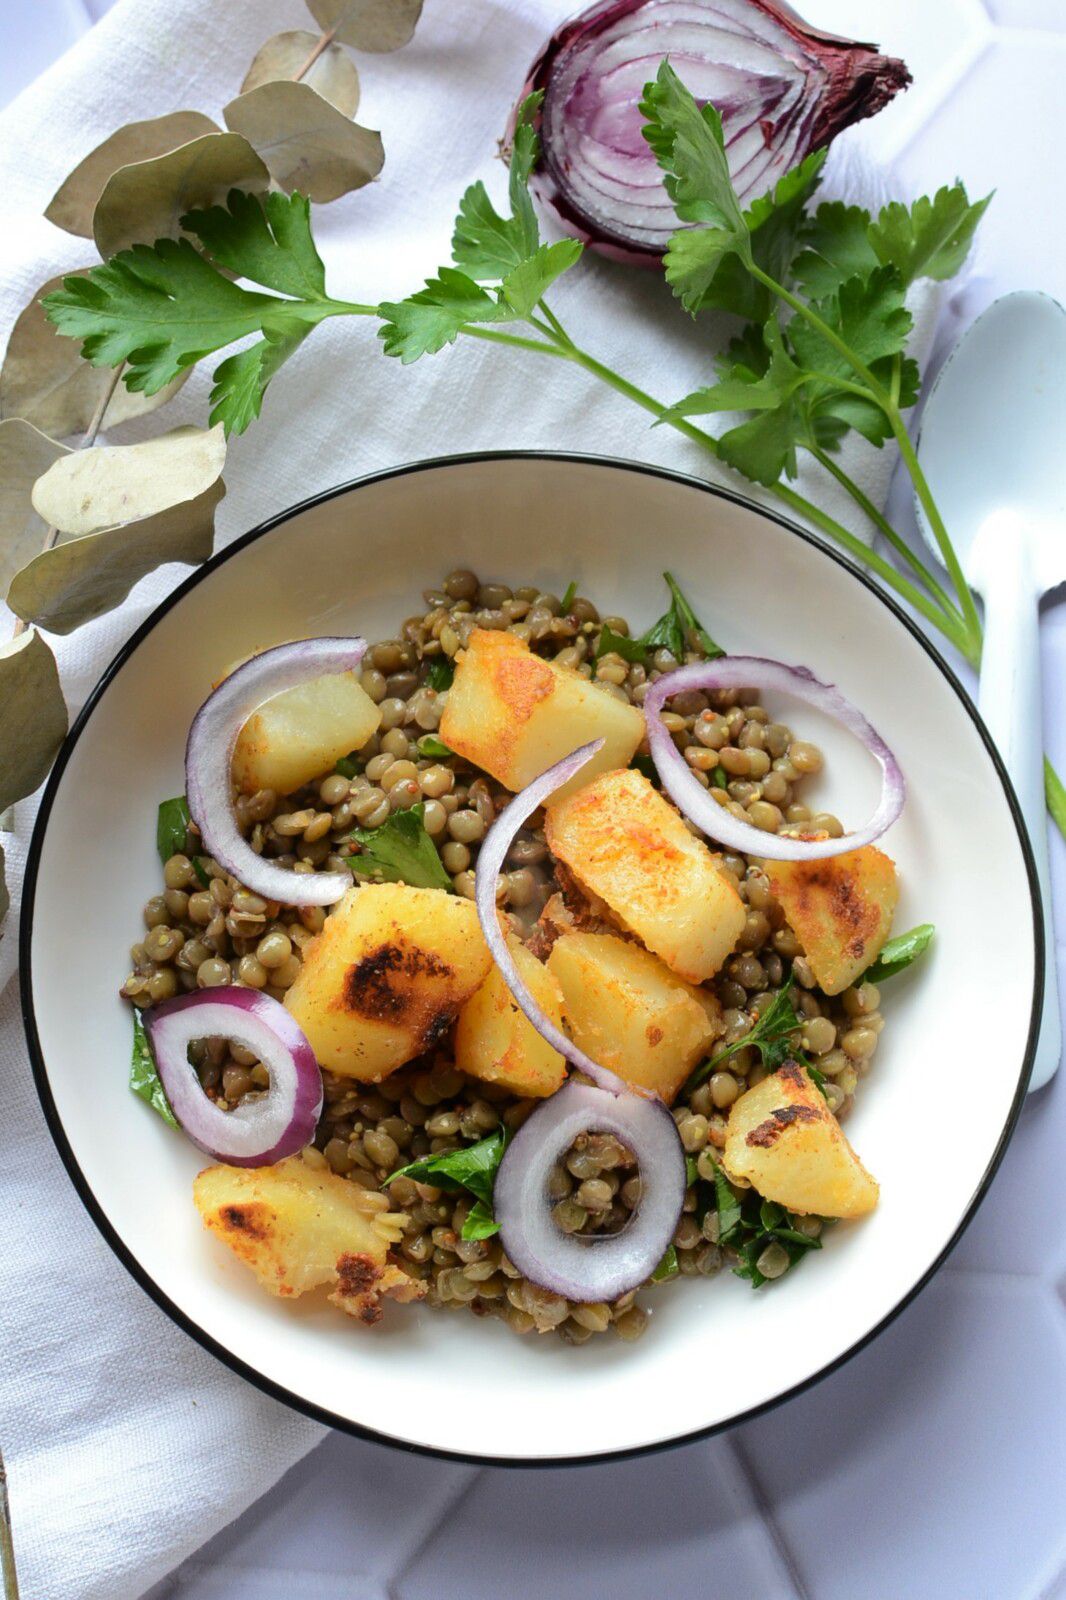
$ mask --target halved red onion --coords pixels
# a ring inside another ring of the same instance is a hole
[[[523,982],[501,929],[496,902],[496,883],[511,845],[522,825],[553,793],[577,773],[603,745],[603,738],[584,744],[547,770],[514,797],[491,827],[479,851],[475,875],[475,900],[481,927],[491,953],[515,1001],[538,1032],[573,1065],[610,1093],[618,1095],[629,1088],[617,1075],[586,1056],[544,1012]]]
[[[668,1247],[681,1214],[686,1186],[685,1156],[674,1119],[663,1102],[630,1093],[615,1095],[595,1086],[569,1082],[528,1117],[507,1148],[494,1181],[493,1208],[506,1255],[529,1281],[577,1302],[610,1301],[642,1284],[652,1273]],[[618,1234],[583,1239],[563,1233],[552,1216],[547,1179],[579,1134],[590,1132],[612,1133],[631,1152],[639,1168],[642,1194],[637,1208]]]
[[[303,1031],[282,1004],[255,990],[235,987],[208,989],[185,995],[144,1011],[143,1020],[159,1075],[176,1120],[192,1142],[212,1157],[236,1166],[270,1165],[304,1148],[314,1136],[323,1101],[323,1081],[316,1057]],[[251,1050],[270,1073],[270,1088],[260,1097],[224,1112],[205,1095],[195,1069],[188,1060],[188,1046],[195,1040],[220,1036]]]
[[[191,815],[199,828],[206,849],[223,868],[247,888],[265,898],[296,906],[328,905],[338,901],[353,884],[349,873],[298,874],[258,855],[239,832],[233,810],[231,768],[234,750],[242,727],[265,702],[302,683],[323,676],[343,674],[358,668],[366,649],[366,641],[358,636],[308,639],[268,649],[234,670],[203,703],[191,724],[185,752],[186,794]]]
[[[771,188],[784,173],[852,123],[875,113],[911,80],[905,63],[879,54],[876,48],[812,29],[781,0],[601,0],[559,28],[534,63],[518,101],[539,88],[545,95],[539,122],[543,157],[530,183],[538,197],[555,211],[565,230],[605,256],[655,266],[678,224],[656,160],[643,138],[638,101],[665,56],[700,103],[713,102],[722,117],[731,177],[744,206]]]
[[[905,778],[893,753],[865,716],[832,685],[820,681],[806,668],[759,657],[728,656],[713,661],[694,663],[663,675],[649,687],[643,704],[651,755],[664,788],[681,811],[706,834],[725,847],[768,859],[799,861],[835,856],[861,847],[880,837],[901,813],[906,797]],[[729,690],[749,686],[790,694],[834,718],[858,738],[882,769],[882,793],[874,814],[863,828],[841,837],[819,840],[790,838],[765,832],[735,817],[702,787],[685,761],[662,719],[662,708],[674,695],[695,691]]]

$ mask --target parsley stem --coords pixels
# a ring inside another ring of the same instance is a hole
[[[811,453],[819,463],[847,492],[868,518],[936,597],[949,615],[955,615],[961,622],[962,616],[956,604],[941,586],[933,573],[926,567],[862,490],[828,453],[816,446],[810,446]]]
[[[764,272],[756,263],[752,262],[748,268],[751,274],[775,295],[786,303],[832,346],[858,376],[869,393],[883,409],[891,404],[890,397],[870,370],[828,323],[816,313],[810,305]]]
[[[1061,834],[1066,838],[1066,787],[1049,759],[1045,755],[1044,762],[1045,787],[1048,809]]]
[[[886,414],[920,503],[929,521],[946,567],[957,592],[967,629],[978,650],[978,662],[982,635],[982,627],[970,587],[963,573],[955,551],[910,438],[907,427],[897,407],[889,406]]]
[[[485,328],[467,324],[460,330],[464,335],[489,342],[509,345],[566,360],[574,359],[568,351],[544,340],[537,340],[507,333],[494,329]]]
[[[567,347],[574,348],[572,341],[559,320],[551,310],[546,301],[542,299],[539,303],[542,314],[559,340]]]

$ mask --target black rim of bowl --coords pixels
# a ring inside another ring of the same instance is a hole
[[[1044,984],[1044,938],[1041,899],[1031,847],[1015,793],[1000,756],[967,691],[933,645],[892,597],[851,561],[789,519],[759,505],[743,494],[667,468],[594,454],[536,450],[498,450],[429,458],[368,474],[309,497],[242,534],[198,568],[155,608],[110,662],[63,742],[42,797],[26,865],[19,938],[21,1008],[34,1079],[48,1128],[77,1193],[103,1237],[133,1278],[178,1327],[234,1372],[272,1398],[322,1424],[372,1442],[433,1457],[481,1465],[537,1468],[587,1465],[640,1456],[693,1443],[747,1422],[798,1396],[837,1370],[874,1340],[906,1309],[941,1267],[970,1224],[1002,1160],[1024,1102],[1036,1051]],[[887,609],[927,654],[952,687],[975,726],[998,777],[1013,818],[1027,874],[1034,924],[1034,992],[1026,1049],[1012,1106],[988,1165],[953,1234],[929,1268],[888,1313],[843,1353],[796,1385],[743,1412],[685,1434],[617,1450],[586,1454],[538,1457],[477,1454],[422,1444],[376,1431],[312,1403],[265,1376],[226,1349],[168,1298],[118,1235],[94,1196],[67,1136],[52,1095],[36,1023],[32,973],[32,937],[37,881],[44,837],[67,763],[94,709],[114,677],[161,618],[224,563],[274,529],[309,509],[369,485],[416,473],[484,463],[517,461],[561,462],[631,472],[675,482],[744,507],[783,528],[845,570]]]

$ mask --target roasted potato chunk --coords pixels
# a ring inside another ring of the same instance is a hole
[[[518,636],[504,631],[473,630],[465,653],[460,657],[440,726],[440,737],[462,757],[491,774],[512,791],[518,791],[562,757],[584,743],[601,736],[604,746],[559,794],[575,791],[597,773],[628,764],[645,734],[644,715],[636,708],[615,699],[574,671],[536,656]]]
[[[194,1202],[204,1222],[255,1274],[262,1287],[278,1297],[295,1297],[322,1285],[333,1285],[329,1300],[360,1321],[371,1325],[381,1317],[380,1299],[389,1293],[400,1299],[418,1298],[423,1287],[387,1260],[388,1247],[401,1239],[403,1215],[395,1212],[371,1212],[366,1205],[366,1192],[297,1154],[269,1167],[250,1168],[216,1165],[203,1170],[194,1181]]]
[[[568,1068],[562,1055],[548,1044],[526,1018],[511,995],[498,968],[494,965],[488,976],[459,1012],[455,1036],[455,1063],[463,1072],[487,1082],[496,1083],[523,1097],[545,1097],[554,1093],[564,1082]],[[562,997],[553,975],[516,939],[508,941],[520,975],[542,1010],[558,1027],[562,1024]]]
[[[322,932],[304,949],[302,969],[286,996],[286,1004],[306,1034],[322,1067],[367,1082],[377,1081],[442,1040],[461,1007],[485,979],[492,961],[472,902],[446,892],[394,884],[354,886],[327,918]]]
[[[720,1007],[715,997],[679,979],[652,953],[615,935],[570,932],[555,940],[548,962],[548,970],[559,982],[570,1033],[579,1049],[629,1082],[656,1092],[670,1104],[692,1069],[722,1029]]]
[[[605,772],[573,794],[549,803],[545,833],[551,852],[564,861],[585,889],[602,900],[619,923],[691,984],[702,983],[718,971],[735,946],[745,923],[745,909],[736,888],[705,844],[691,835],[680,815],[638,770]]]
[[[251,793],[267,788],[286,795],[333,768],[339,758],[362,747],[377,729],[381,720],[380,710],[362,688],[357,673],[322,676],[292,688],[264,703],[246,722],[239,735],[232,762],[232,777],[239,792]]]
[[[833,857],[804,862],[766,861],[765,871],[790,927],[799,939],[818,985],[827,994],[834,996],[850,986],[875,959],[889,935],[899,893],[895,865],[889,857],[870,845]]]
[[[837,1218],[859,1217],[875,1208],[879,1194],[878,1184],[863,1167],[822,1095],[804,1067],[788,1061],[779,1070],[742,1095],[730,1110],[722,1161],[729,1176],[746,1180],[765,1198],[785,1206],[790,1212]]]

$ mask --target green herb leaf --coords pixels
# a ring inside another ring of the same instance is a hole
[[[362,768],[359,752],[353,751],[348,756],[342,757],[335,763],[335,772],[349,779],[355,778],[360,772]]]
[[[901,353],[914,322],[904,303],[904,286],[898,273],[891,265],[879,268],[868,277],[851,277],[830,295],[814,304],[813,308],[865,365],[869,366],[881,359]],[[796,317],[789,323],[789,335],[796,360],[805,369],[852,380],[855,372],[850,364],[825,337],[802,318]]]
[[[661,789],[661,781],[654,763],[650,755],[636,754],[630,763],[630,767],[642,773],[655,788]]]
[[[516,124],[510,164],[509,193],[513,215],[504,219],[495,209],[484,184],[479,181],[467,189],[462,198],[452,241],[452,254],[455,264],[476,280],[496,280],[504,277],[536,251],[539,244],[539,229],[526,185],[539,153],[539,141],[531,123],[544,96],[539,92],[529,96],[520,109]]]
[[[263,398],[271,380],[312,330],[309,326],[290,333],[268,330],[262,339],[223,361],[216,370],[210,397],[211,409],[209,419],[212,424],[223,423],[229,433],[241,434],[260,414]]]
[[[689,648],[698,649],[709,659],[719,658],[725,653],[714,641],[695,614],[672,574],[666,571],[663,575],[671,595],[671,606],[640,638],[633,639],[617,634],[607,626],[601,629],[596,651],[597,660],[609,653],[617,653],[627,661],[644,664],[655,650],[666,648],[680,661]]]
[[[347,858],[357,873],[376,869],[386,882],[402,882],[413,887],[434,888],[454,892],[454,886],[441,861],[435,845],[424,827],[424,802],[419,802],[411,807],[396,811],[378,827],[371,829],[356,828],[349,838],[360,846],[360,852]]]
[[[992,198],[992,194],[971,205],[963,183],[957,182],[954,186],[941,188],[933,198],[922,196],[909,207],[896,201],[885,206],[869,230],[869,240],[879,262],[896,268],[905,287],[918,278],[947,279],[958,273],[970,249],[975,232]]]
[[[864,974],[864,981],[878,984],[904,970],[926,950],[934,936],[935,928],[933,924],[920,924],[886,942],[877,958]]]
[[[813,151],[802,163],[785,174],[772,192],[757,199],[743,214],[750,235],[753,261],[769,276],[782,282],[786,278],[804,222],[806,204],[817,187],[827,151]],[[771,291],[753,277],[738,255],[728,255],[721,262],[692,310],[719,309],[760,323],[770,315],[775,301]],[[671,248],[676,248],[679,242],[675,237]]]
[[[135,1009],[133,1013],[133,1041],[129,1080],[129,1087],[144,1100],[174,1129],[178,1126],[158,1074],[140,1012]]]
[[[821,1249],[820,1239],[809,1237],[796,1226],[797,1219],[780,1205],[761,1199],[756,1190],[746,1191],[738,1206],[739,1216],[730,1211],[731,1226],[724,1242],[737,1253],[739,1260],[733,1270],[737,1276],[749,1280],[756,1289],[770,1280],[761,1272],[757,1264],[764,1250],[774,1242],[783,1248],[788,1258],[787,1271],[796,1265],[811,1249]],[[720,1242],[723,1237],[720,1211]]]
[[[827,1079],[825,1074],[814,1065],[808,1061],[805,1064],[808,1074],[824,1098],[828,1099],[826,1088]]]
[[[878,267],[879,260],[868,235],[872,218],[865,208],[840,201],[822,203],[804,227],[802,237],[807,248],[792,264],[792,274],[812,296],[827,298],[846,281],[854,277],[867,277]]]
[[[185,795],[181,795],[160,803],[157,816],[156,842],[160,860],[165,864],[172,855],[185,853],[187,833],[191,817]]]
[[[453,682],[455,671],[454,661],[444,653],[430,658],[426,676],[426,685],[439,693],[449,688]]]
[[[500,1225],[495,1219],[490,1206],[478,1198],[463,1223],[460,1232],[461,1238],[465,1241],[474,1241],[486,1239],[499,1232]]]
[[[713,770],[711,777],[711,781],[712,787],[716,787],[722,789],[727,789],[729,780],[728,775],[723,767],[719,764]]]
[[[698,1170],[697,1157],[689,1155],[685,1157],[686,1187],[689,1187],[696,1183],[698,1176]]]
[[[262,199],[235,189],[230,191],[226,205],[194,210],[181,218],[183,229],[199,239],[206,255],[223,268],[280,294],[306,301],[326,298],[325,269],[311,234],[310,202],[303,194],[274,192]]]
[[[510,271],[502,282],[503,295],[518,317],[527,318],[555,280],[579,261],[584,248],[577,240],[568,239],[540,246],[535,253]]]
[[[685,1093],[695,1089],[723,1063],[739,1051],[749,1047],[756,1047],[768,1072],[776,1071],[787,1059],[807,1064],[793,1037],[803,1024],[790,999],[795,977],[790,973],[788,979],[748,1032],[725,1047],[695,1069],[685,1085]]]
[[[417,743],[420,754],[425,757],[434,758],[446,758],[454,754],[450,747],[434,734],[426,734],[419,737]]]
[[[719,1221],[719,1245],[725,1245],[731,1243],[742,1221],[742,1204],[719,1166],[715,1169],[715,1189],[716,1205]]]
[[[679,1275],[679,1268],[675,1246],[670,1244],[651,1276],[651,1281],[657,1283],[667,1281]]]
[[[448,1190],[467,1189],[490,1209],[495,1175],[505,1150],[507,1139],[504,1130],[500,1129],[478,1143],[421,1159],[396,1170],[385,1181],[386,1185],[402,1176]]]
[[[749,267],[752,260],[751,237],[732,185],[719,113],[709,102],[701,108],[666,60],[661,62],[655,82],[647,84],[639,107],[645,119],[643,135],[666,174],[664,184],[681,221],[706,225],[674,234],[664,260],[667,280],[686,308],[695,315],[724,260],[735,253]]]
[[[400,302],[383,302],[379,308],[383,321],[378,330],[386,355],[399,357],[403,364],[408,364],[427,354],[434,354],[455,340],[463,327],[472,323],[489,323],[516,320],[518,315],[509,303],[497,299],[464,273],[444,265],[435,278],[428,279],[424,288]]]
[[[577,584],[576,580],[571,580],[563,596],[561,603],[561,610],[563,615],[567,614],[572,606],[577,596]]]

